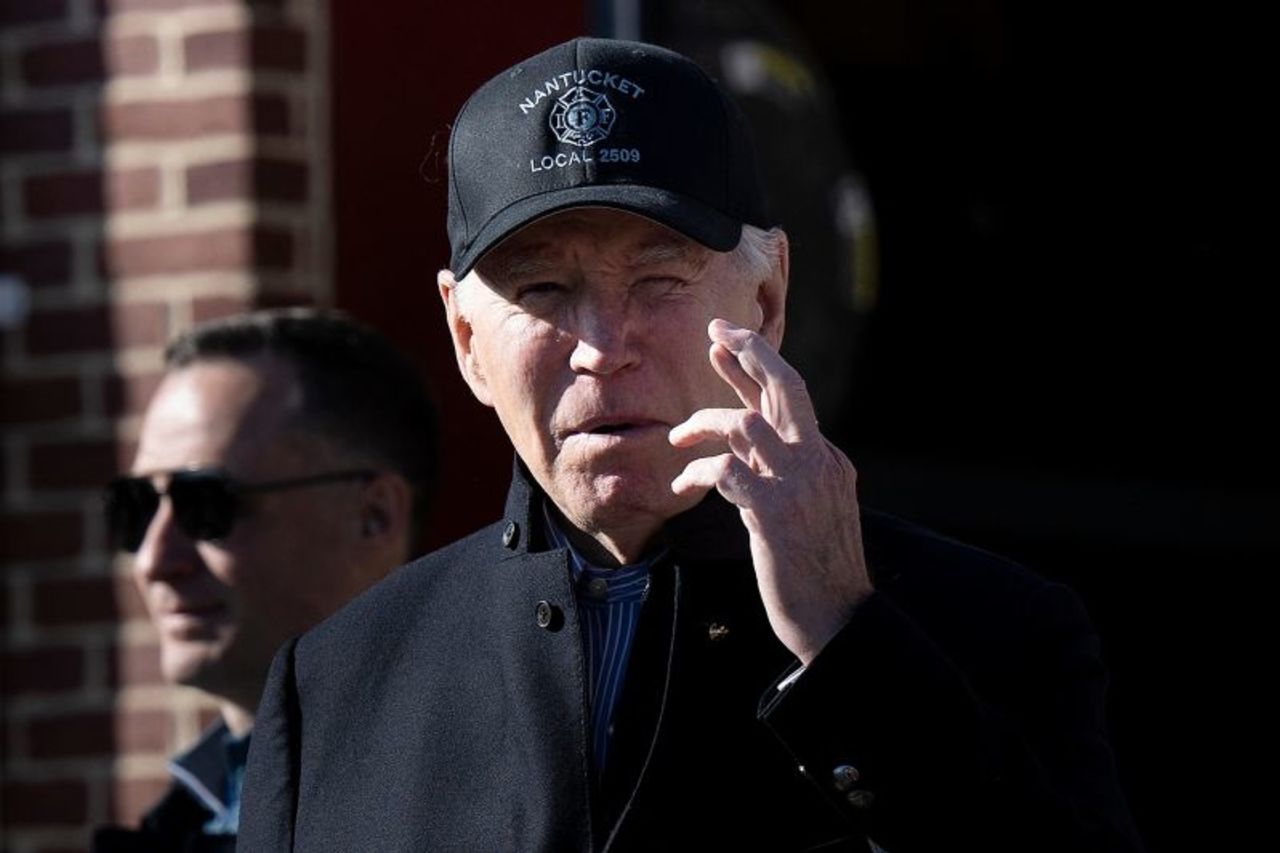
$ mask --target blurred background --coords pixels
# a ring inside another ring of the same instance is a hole
[[[809,379],[826,433],[854,458],[866,502],[1015,558],[1081,592],[1100,631],[1113,678],[1110,713],[1123,782],[1151,851],[1250,849],[1272,788],[1251,783],[1273,754],[1272,716],[1264,711],[1271,583],[1280,550],[1272,315],[1264,310],[1263,232],[1270,224],[1262,132],[1262,28],[1218,4],[1016,3],[1009,0],[602,2],[255,0],[5,0],[0,12],[0,376],[3,732],[2,849],[19,853],[84,850],[90,825],[132,820],[164,790],[166,756],[192,741],[212,711],[193,694],[162,685],[153,634],[123,564],[107,552],[97,489],[130,462],[141,410],[158,379],[164,341],[196,321],[269,304],[333,304],[385,331],[421,365],[442,409],[446,472],[427,540],[435,546],[490,520],[501,505],[512,457],[496,422],[458,380],[433,279],[447,260],[443,163],[449,123],[471,89],[518,59],[575,34],[611,34],[667,43],[695,57],[739,96],[755,129],[777,215],[793,239],[793,280],[786,352]]]

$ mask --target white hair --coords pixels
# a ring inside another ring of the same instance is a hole
[[[739,243],[731,252],[734,260],[751,281],[758,282],[772,276],[780,265],[785,244],[785,236],[783,231],[776,227],[767,230],[745,223],[742,227]]]

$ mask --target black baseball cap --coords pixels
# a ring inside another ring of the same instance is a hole
[[[667,226],[712,249],[727,252],[737,245],[743,224],[771,227],[762,186],[745,119],[726,93],[694,62],[675,52],[649,44],[621,40],[578,38],[551,48],[494,77],[475,92],[459,112],[452,131],[449,154],[448,221],[452,270],[460,279],[482,255],[520,227],[553,212],[575,207],[604,206],[640,214]]]

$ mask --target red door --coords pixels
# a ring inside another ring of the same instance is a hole
[[[475,401],[459,377],[435,285],[435,274],[448,260],[444,163],[449,124],[469,93],[494,74],[541,49],[586,32],[587,2],[530,5],[509,0],[449,3],[384,0],[376,5],[332,2],[332,100],[335,305],[387,333],[418,362],[431,385],[440,410],[442,476],[426,536],[432,548],[499,517],[513,453],[492,412]]]

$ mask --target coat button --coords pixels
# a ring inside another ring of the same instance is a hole
[[[540,600],[535,607],[535,620],[538,627],[547,630],[558,631],[562,623],[562,615],[560,609],[546,600]]]
[[[843,793],[850,792],[853,786],[860,778],[860,773],[855,767],[846,764],[835,767],[832,774],[833,784],[836,790]]]
[[[509,549],[514,549],[518,542],[519,527],[514,521],[509,521],[504,530],[502,536],[502,542],[504,546]]]
[[[873,793],[869,791],[860,789],[850,790],[845,796],[850,805],[858,809],[868,809],[873,805],[875,797]]]
[[[708,639],[712,642],[718,642],[727,638],[731,630],[727,626],[720,623],[713,622],[708,625]]]

